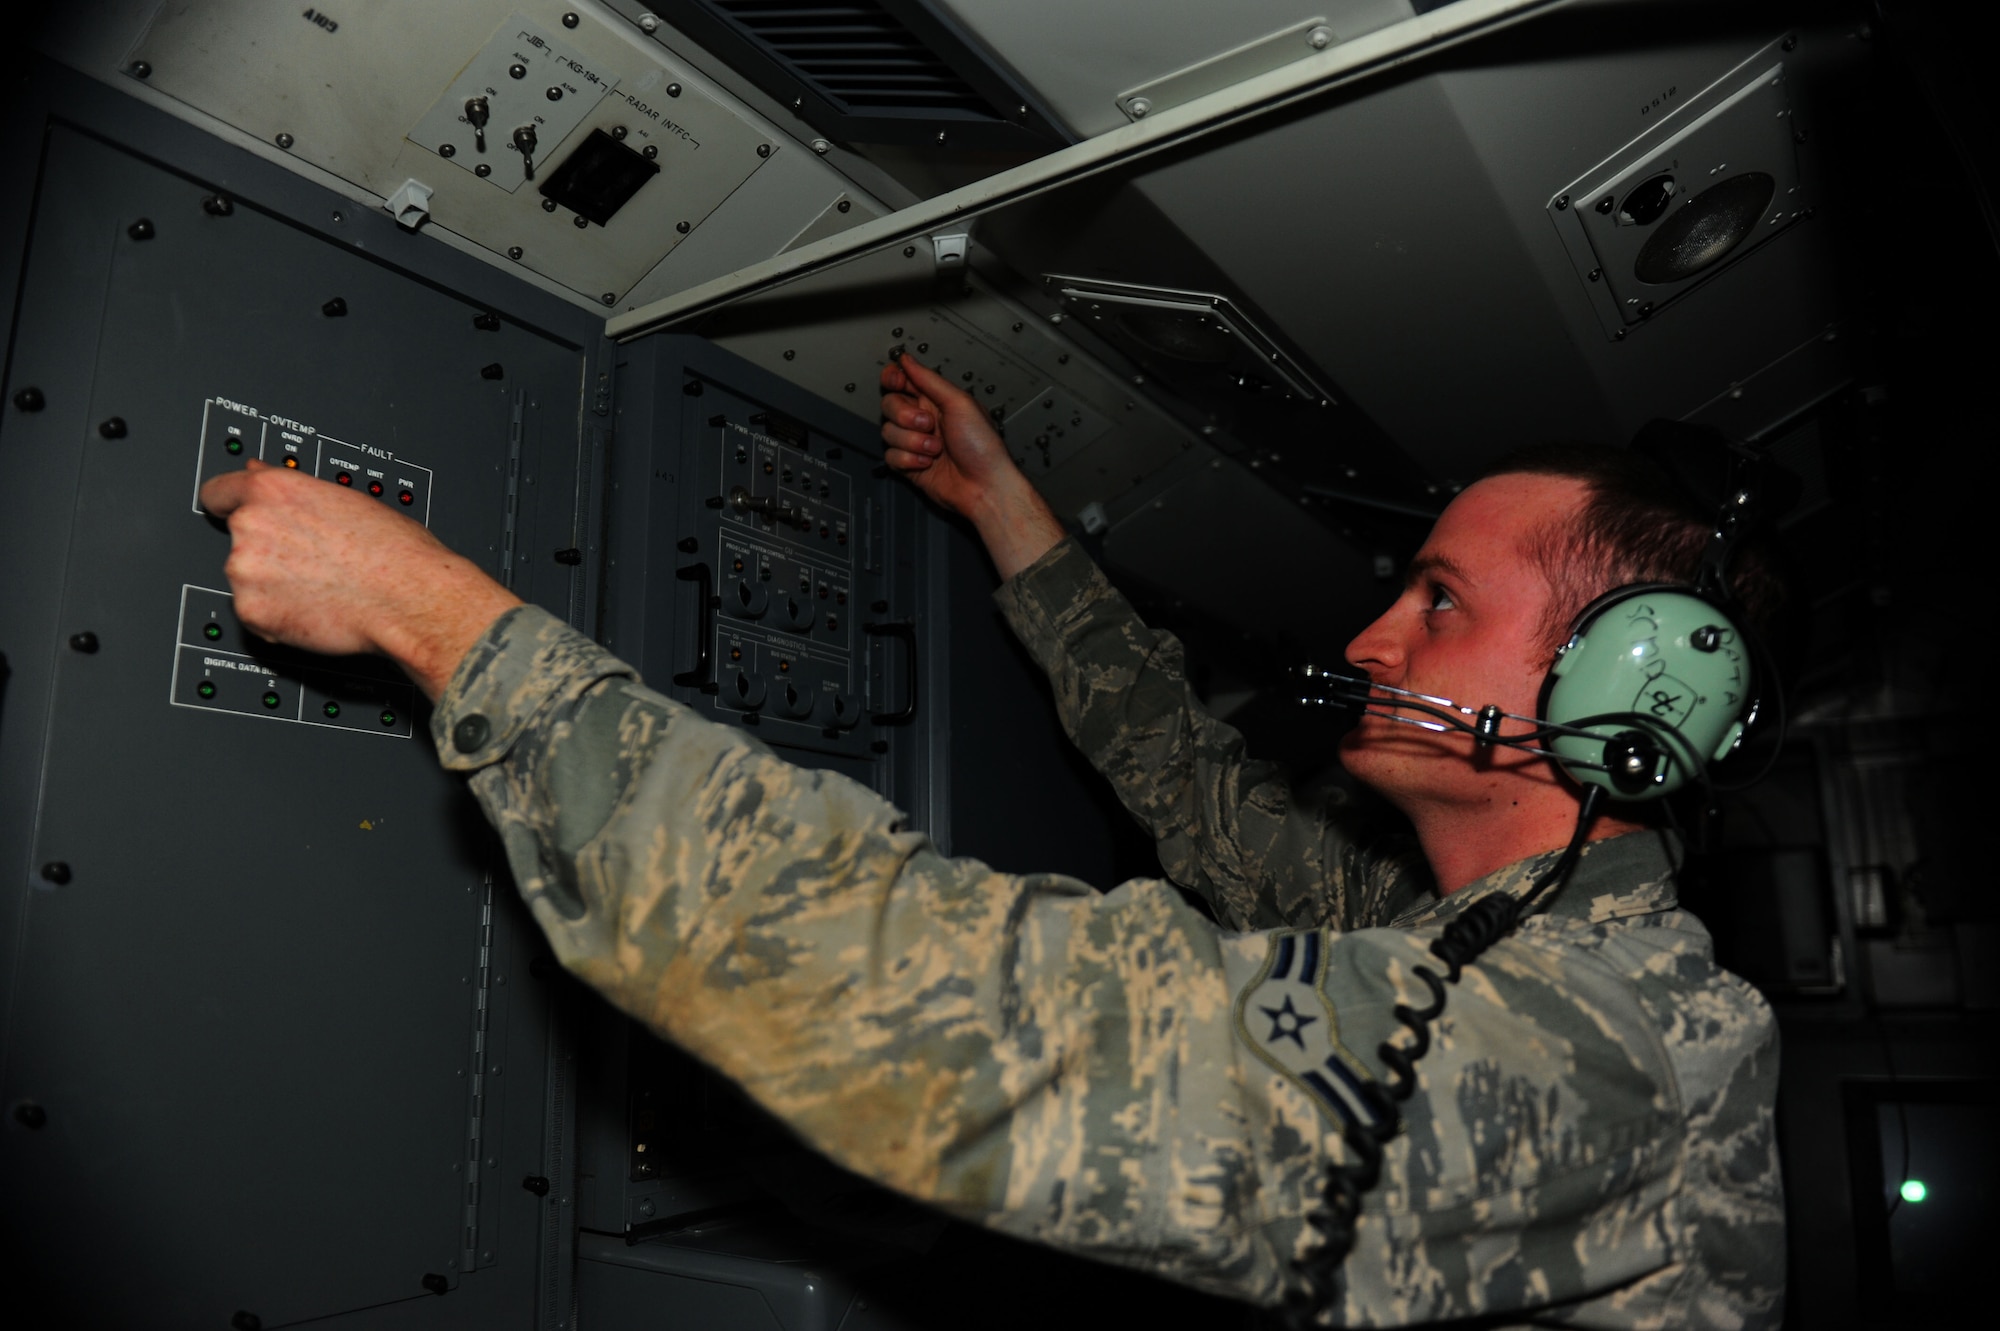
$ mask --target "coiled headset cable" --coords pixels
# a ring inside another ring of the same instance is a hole
[[[1415,1064],[1431,1047],[1430,1024],[1443,1014],[1447,998],[1446,983],[1457,984],[1465,968],[1511,931],[1545,894],[1560,889],[1574,868],[1608,793],[1601,786],[1585,785],[1573,837],[1555,862],[1519,897],[1497,892],[1477,901],[1444,927],[1429,949],[1447,968],[1444,976],[1422,964],[1413,968],[1430,992],[1431,1002],[1422,1010],[1398,1003],[1392,1014],[1415,1038],[1403,1046],[1384,1040],[1376,1054],[1392,1073],[1386,1087],[1372,1081],[1362,1087],[1374,1112],[1372,1127],[1349,1120],[1342,1137],[1357,1159],[1353,1164],[1327,1162],[1321,1204],[1304,1217],[1320,1239],[1314,1250],[1293,1263],[1302,1283],[1294,1289],[1284,1308],[1287,1324],[1296,1331],[1319,1325],[1339,1296],[1339,1272],[1352,1248],[1365,1194],[1379,1183],[1385,1145],[1401,1130],[1400,1103],[1409,1100],[1417,1086]]]

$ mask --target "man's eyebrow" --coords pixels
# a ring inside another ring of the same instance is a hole
[[[1406,586],[1413,586],[1434,574],[1440,573],[1462,584],[1470,585],[1472,580],[1459,565],[1446,556],[1439,554],[1427,554],[1415,558],[1406,570],[1405,581]]]

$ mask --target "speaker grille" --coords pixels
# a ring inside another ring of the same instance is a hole
[[[1771,202],[1776,182],[1770,174],[1749,171],[1723,180],[1693,198],[1658,224],[1658,228],[1638,253],[1633,272],[1640,281],[1661,286],[1685,280],[1713,265],[1755,231]]]

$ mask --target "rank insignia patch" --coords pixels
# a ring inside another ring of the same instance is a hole
[[[1339,1125],[1373,1129],[1380,1117],[1373,1105],[1372,1078],[1340,1043],[1335,1013],[1318,985],[1325,941],[1317,931],[1273,935],[1263,968],[1239,996],[1236,1005],[1236,1032],[1261,1059],[1311,1094],[1330,1118]]]

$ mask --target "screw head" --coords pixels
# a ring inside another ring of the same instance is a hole
[[[579,229],[587,229],[589,220],[580,214],[573,216],[573,224]]]
[[[21,389],[14,395],[13,402],[17,409],[26,412],[37,412],[45,408],[46,402],[43,392],[37,387],[29,386]]]
[[[512,246],[507,251],[508,257],[512,260],[518,261],[523,257],[523,249],[519,246]]]
[[[282,149],[289,150],[294,146],[295,141],[293,136],[286,132],[280,132],[275,137],[275,144]]]
[[[500,380],[504,378],[504,369],[501,363],[494,362],[483,366],[480,371],[481,378],[488,380]]]
[[[233,202],[226,196],[219,194],[212,194],[205,197],[202,205],[204,212],[214,216],[228,216],[233,214]]]
[[[1150,100],[1143,97],[1132,98],[1128,105],[1128,113],[1135,118],[1142,118],[1149,114],[1152,107]]]
[[[676,223],[676,229],[679,234],[687,234],[691,228],[689,222],[684,220]]]
[[[563,94],[563,89],[559,86],[552,85],[546,89],[545,95],[546,99],[551,102],[561,101]]]
[[[577,27],[580,21],[578,13],[573,12],[566,12],[562,17],[562,23],[565,28],[573,29]]]
[[[98,434],[107,439],[117,439],[125,437],[128,433],[127,425],[121,417],[114,416],[106,419],[98,427]]]
[[[793,349],[786,349],[783,353],[783,358],[788,361],[796,359],[796,351]]]
[[[322,304],[322,314],[327,317],[343,317],[349,312],[344,298],[336,296]]]
[[[600,296],[601,302],[607,306],[615,305],[617,295],[613,292],[605,292]]]
[[[1638,310],[1638,316],[1643,319],[1650,317],[1654,309],[1654,303],[1649,301],[1642,304]]]
[[[1600,215],[1608,215],[1612,210],[1614,206],[1613,198],[1608,195],[1596,202],[1595,209]]]
[[[836,211],[843,214],[848,213],[852,207],[852,201],[847,199],[841,199],[836,205]]]
[[[156,234],[154,226],[149,219],[141,217],[130,224],[127,229],[128,236],[135,241],[144,241],[152,239]]]
[[[621,141],[627,138],[629,132],[624,125],[613,126],[610,132],[614,140]]]
[[[520,63],[515,63],[509,66],[508,72],[510,77],[516,80],[524,79],[527,73],[527,67]]]
[[[654,15],[646,12],[639,17],[638,22],[643,31],[649,34],[656,32],[660,25],[660,20]]]
[[[658,155],[658,149],[657,145],[647,144],[642,151],[644,157],[648,159],[656,159]]]
[[[916,248],[914,245],[906,245],[903,249],[902,253],[905,258],[911,258],[915,256]]]
[[[474,168],[476,176],[482,178],[490,176],[491,172],[491,166],[486,163],[477,163]]]
[[[667,84],[666,93],[670,98],[677,98],[681,95],[682,89],[681,85],[676,82]]]
[[[1794,50],[1797,45],[1797,37],[1792,35],[1787,35],[1781,42],[1781,49],[1788,52]]]
[[[816,138],[811,141],[810,146],[814,154],[825,155],[830,152],[831,145],[826,139]]]
[[[1570,197],[1567,193],[1558,197],[1554,205],[1557,210],[1565,210],[1569,207]]]
[[[152,71],[151,65],[143,60],[133,60],[128,67],[129,71],[133,76],[143,80],[149,78]]]
[[[448,159],[453,158],[456,152],[456,146],[450,143],[445,143],[439,146],[438,152],[441,157]]]
[[[1601,280],[1602,274],[1602,270],[1598,268],[1593,268],[1587,275],[1588,280],[1592,282],[1597,282]]]
[[[756,154],[761,158],[767,158],[771,155],[772,147],[769,143],[757,145]]]

